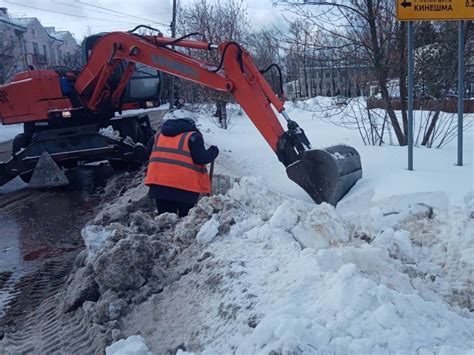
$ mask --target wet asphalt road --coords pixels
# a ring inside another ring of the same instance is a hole
[[[94,209],[100,198],[95,194],[97,186],[90,182],[92,189],[79,190],[77,185],[62,189],[38,191],[31,190],[18,178],[0,188],[0,272],[28,270],[35,260],[49,257],[59,252],[64,248],[68,249],[81,246],[80,230],[93,215]],[[100,168],[77,171],[73,174],[79,174],[85,179],[93,179],[94,171]]]
[[[56,274],[45,275],[44,265],[52,261],[69,268],[76,256],[83,249],[83,242],[80,232],[84,225],[93,217],[97,207],[103,200],[101,187],[113,173],[112,169],[107,165],[81,167],[67,173],[72,183],[65,188],[39,191],[30,189],[18,178],[0,188],[0,332],[2,327],[2,318],[19,291],[17,286],[29,278],[35,279],[37,273],[52,281],[56,278]],[[37,290],[40,295],[42,290]]]
[[[108,164],[82,166],[66,171],[70,184],[66,187],[42,190],[31,190],[19,177],[0,187],[0,337],[2,329],[2,317],[9,303],[17,291],[15,287],[25,279],[39,272],[44,276],[44,265],[51,261],[68,266],[83,247],[83,241],[80,232],[84,225],[93,218],[97,210],[107,197],[103,192],[108,180],[116,174]],[[0,161],[5,161],[9,159],[11,142],[0,143]],[[153,125],[160,121],[166,111],[158,111],[149,114]],[[51,280],[56,276],[51,275]]]

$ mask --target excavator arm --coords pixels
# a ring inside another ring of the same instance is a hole
[[[214,90],[231,93],[247,114],[273,150],[277,151],[279,138],[283,135],[284,130],[271,106],[272,104],[279,113],[284,111],[284,102],[277,97],[253,62],[249,54],[244,49],[234,42],[222,43],[217,49],[221,53],[223,60],[219,69],[203,61],[173,50],[167,47],[174,39],[156,36],[146,36],[140,37],[129,33],[117,32],[106,35],[98,41],[89,57],[89,61],[78,77],[75,86],[76,90],[83,100],[86,106],[93,110],[97,110],[103,100],[112,100],[112,104],[119,105],[120,96],[133,73],[134,63],[140,63],[159,70],[165,73],[206,86]],[[129,63],[116,90],[112,93],[106,84],[108,80],[118,65],[125,60]],[[201,41],[183,41],[175,42],[175,46],[206,50],[213,50],[214,45]]]
[[[232,94],[283,164],[287,167],[288,176],[305,190],[317,203],[328,202],[335,205],[361,176],[360,158],[355,149],[345,146],[338,146],[322,150],[311,150],[311,146],[303,130],[285,112],[284,101],[279,99],[256,66],[248,52],[235,42],[227,42],[216,46],[207,42],[168,38],[161,36],[139,36],[131,33],[113,32],[102,37],[93,48],[87,64],[76,79],[75,88],[84,105],[93,111],[98,111],[104,102],[120,108],[120,98],[133,73],[136,63],[140,63],[168,74],[206,86],[215,90]],[[221,57],[221,61],[218,67],[169,48],[171,46],[207,50],[219,50]],[[128,63],[119,83],[114,89],[110,88],[108,84],[109,79],[119,64],[124,61]],[[284,130],[274,110],[283,115],[288,124],[288,130]]]

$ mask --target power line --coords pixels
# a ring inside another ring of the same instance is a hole
[[[90,19],[94,20],[110,22],[115,23],[119,23],[118,21],[114,20],[97,18],[80,15],[73,14],[67,13],[41,8],[36,7],[23,4],[14,2],[9,0],[6,0],[7,3],[10,3],[19,6],[23,7],[37,10],[52,13],[59,14],[67,16],[82,18]],[[139,23],[137,22],[121,22],[120,23],[126,24],[135,23]]]
[[[131,18],[134,18],[153,23],[165,26],[167,26],[166,24],[155,21],[148,19],[125,13],[115,10],[100,6],[87,3],[83,1],[78,0],[79,3],[95,8],[96,8],[109,11],[111,12],[120,14],[125,15]]]
[[[54,1],[54,2],[62,5],[65,6],[76,8],[83,10],[84,10],[84,7],[79,6],[58,1]],[[110,13],[103,11],[94,10],[95,12],[104,14],[109,15],[110,15]],[[115,15],[118,17],[125,18],[129,18],[129,16],[119,15]]]

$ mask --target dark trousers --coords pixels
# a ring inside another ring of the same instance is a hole
[[[178,202],[159,199],[155,199],[158,211],[158,214],[162,214],[166,212],[173,213],[177,214],[179,217],[183,217],[188,215],[190,209],[194,207],[194,204],[184,203]]]

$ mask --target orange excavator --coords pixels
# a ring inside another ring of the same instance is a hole
[[[126,117],[115,117],[117,113],[133,108],[153,106],[162,81],[161,72],[200,84],[218,91],[231,93],[286,168],[288,176],[308,193],[316,203],[326,202],[335,205],[362,176],[360,156],[353,147],[339,145],[320,150],[313,149],[303,130],[285,113],[284,100],[277,96],[254,63],[249,53],[236,42],[227,42],[217,45],[200,40],[191,40],[190,35],[179,38],[169,38],[162,35],[139,35],[135,33],[139,26],[130,32],[115,32],[97,35],[87,38],[83,47],[83,55],[87,62],[80,72],[59,68],[52,70],[30,70],[16,75],[10,83],[0,87],[0,119],[3,125],[24,123],[24,132],[14,139],[11,159],[0,164],[0,186],[18,175],[27,182],[44,166],[43,158],[46,154],[50,162],[58,168],[70,168],[79,163],[109,160],[112,166],[128,166],[139,165],[147,160],[144,145],[153,132],[147,115],[134,115]],[[220,63],[216,66],[177,51],[174,47],[191,48],[197,50],[210,51],[217,50],[220,54]],[[279,120],[276,112],[282,115],[287,125],[286,131]],[[119,134],[103,134],[108,130]]]

